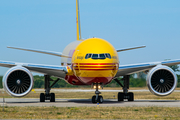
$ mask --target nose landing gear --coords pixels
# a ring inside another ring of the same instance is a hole
[[[103,103],[103,97],[100,95],[98,95],[102,93],[99,91],[98,92],[98,88],[100,88],[100,84],[96,83],[92,86],[95,88],[96,88],[95,94],[97,95],[92,96],[92,103]]]

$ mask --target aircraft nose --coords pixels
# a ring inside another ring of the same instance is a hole
[[[106,84],[111,81],[114,76],[116,75],[118,68],[118,64],[114,63],[81,63],[77,64],[73,64],[73,70],[75,75],[79,78],[80,78],[81,81],[87,84],[92,84],[90,83],[98,82]]]

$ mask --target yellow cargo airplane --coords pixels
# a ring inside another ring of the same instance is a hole
[[[98,90],[109,83],[114,80],[122,87],[123,91],[118,93],[118,101],[122,101],[126,98],[129,102],[134,100],[134,96],[132,92],[128,92],[129,86],[129,75],[138,72],[144,71],[148,72],[147,79],[147,85],[149,89],[153,94],[161,96],[165,96],[171,94],[175,89],[177,85],[177,77],[173,70],[169,66],[173,65],[180,64],[180,60],[174,60],[158,62],[145,63],[126,65],[119,65],[119,58],[117,52],[120,52],[135,49],[146,47],[144,46],[136,47],[124,49],[116,49],[107,41],[103,39],[99,38],[90,38],[85,40],[81,39],[81,34],[79,12],[79,5],[78,0],[76,0],[77,28],[77,40],[71,43],[66,47],[62,53],[49,51],[38,50],[28,49],[13,47],[7,47],[10,48],[35,52],[57,56],[61,57],[61,66],[57,66],[26,63],[21,63],[4,61],[0,61],[0,66],[10,68],[5,74],[3,78],[3,86],[6,92],[12,96],[17,97],[21,97],[27,95],[31,90],[33,86],[34,81],[31,72],[35,72],[39,73],[44,74],[45,78],[45,93],[40,93],[40,102],[45,102],[45,100],[50,100],[51,102],[55,102],[55,94],[50,92],[53,85],[61,79],[63,79],[70,84],[75,85],[90,85],[96,89],[95,94],[92,98],[92,103],[103,103],[103,98]],[[58,77],[51,86],[50,84],[50,76]],[[121,76],[121,80],[117,79]]]

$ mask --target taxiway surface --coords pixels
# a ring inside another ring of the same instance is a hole
[[[51,102],[47,101],[43,103],[44,102],[39,102],[39,99],[35,98],[6,98],[4,104],[6,106],[21,106],[19,107],[28,106],[44,106],[51,107],[49,106],[64,107],[80,107],[82,106],[93,107],[97,106],[97,104],[93,104],[91,103],[91,99],[56,99],[56,102]],[[180,101],[178,100],[136,100],[132,102],[126,102],[128,101],[121,102],[117,102],[117,99],[105,99],[103,103],[98,106],[105,107],[135,107],[140,106],[145,107],[150,106],[167,107],[180,107]],[[1,98],[0,98],[0,104],[2,107],[3,103],[3,99]]]

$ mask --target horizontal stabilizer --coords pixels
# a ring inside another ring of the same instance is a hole
[[[34,52],[46,54],[57,56],[61,57],[72,58],[67,55],[63,55],[63,54],[59,52],[47,51],[42,50],[28,49],[21,48],[13,47],[8,47],[10,46],[6,47],[9,48],[21,50]]]
[[[141,46],[137,47],[130,48],[120,49],[116,49],[117,52],[125,51],[130,50],[142,48],[147,47],[145,46]]]

